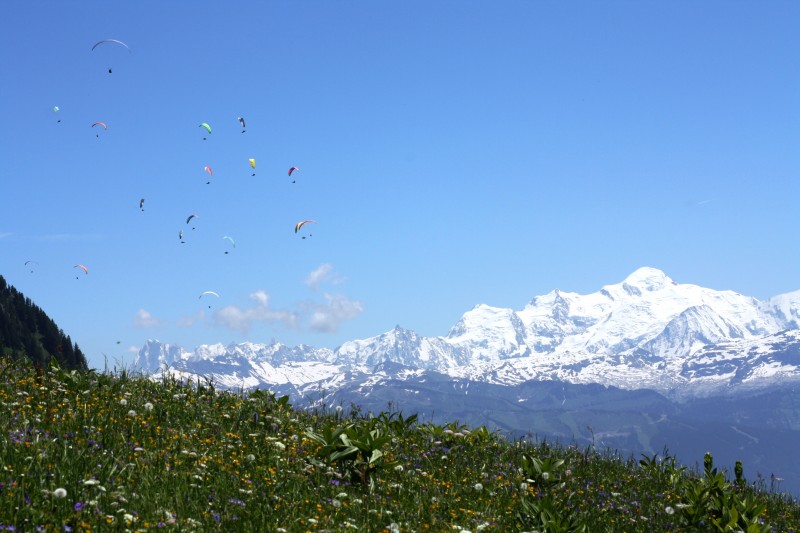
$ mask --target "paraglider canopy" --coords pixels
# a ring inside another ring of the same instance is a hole
[[[211,126],[207,123],[204,122],[199,125],[199,127],[205,128],[207,130],[208,134],[211,134],[212,128],[211,130]],[[202,140],[206,140],[205,136]]]
[[[298,222],[295,227],[295,233],[297,233],[305,224],[310,223],[316,223],[316,221],[314,220],[303,220],[305,221]]]
[[[78,268],[82,269],[85,273],[87,276],[89,272],[89,271],[87,267],[82,264],[77,264],[72,268]],[[76,279],[78,279],[77,276]]]
[[[125,47],[130,53],[131,51],[130,47],[127,44],[122,41],[115,39],[105,39],[95,43],[92,47],[92,51],[96,49],[99,46],[103,44],[109,43],[113,43]]]
[[[238,117],[238,120],[240,124],[242,127],[242,133],[245,133],[245,127],[246,129],[245,120],[242,118],[244,117]]]
[[[139,203],[139,207],[143,212],[143,206],[145,202],[145,199],[143,198],[141,198]]]
[[[92,127],[94,127],[98,125],[102,126],[104,130],[107,130],[107,126],[105,123],[101,122],[96,122],[92,124]]]

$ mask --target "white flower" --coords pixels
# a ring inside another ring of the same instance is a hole
[[[342,504],[340,500],[335,499],[331,502],[334,508],[340,508]]]
[[[144,404],[144,409],[147,411],[151,411],[154,409],[154,405],[150,402],[148,402]]]
[[[394,467],[394,470],[398,472],[402,472],[404,469],[405,468],[401,465],[398,465]]]
[[[529,487],[527,483],[523,482],[520,485],[520,490],[524,492],[527,492]]]
[[[675,510],[670,506],[668,506],[665,508],[665,512],[669,515],[670,515],[674,514]]]
[[[83,482],[84,485],[89,486],[99,485],[100,483],[100,481],[96,479],[88,479]]]
[[[246,460],[249,462],[252,462],[256,460],[256,458],[254,454],[250,454],[246,456]]]
[[[127,416],[131,417],[135,417],[137,416],[137,412],[134,410],[129,410],[127,414]]]
[[[317,524],[318,522],[317,520],[313,518],[309,518],[308,521],[309,523],[313,524]]]
[[[549,472],[543,472],[542,475],[542,479],[546,481],[547,480],[548,480],[550,476]]]
[[[62,488],[58,488],[53,491],[52,495],[56,498],[61,499],[65,498],[67,496],[67,492],[66,489]]]
[[[281,450],[285,450],[286,446],[281,442],[280,441],[276,441],[274,444],[275,447]]]
[[[400,532],[400,528],[398,524],[393,522],[387,526],[390,533],[398,533]]]
[[[483,489],[483,485],[480,483],[476,483],[473,487],[476,491],[480,491]]]
[[[125,406],[128,404],[127,399],[124,398],[119,401],[120,405]]]

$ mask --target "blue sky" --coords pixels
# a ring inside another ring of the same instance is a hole
[[[797,205],[800,164],[800,5],[795,2],[662,2],[294,1],[268,2],[6,2],[0,20],[0,68],[3,73],[0,140],[0,274],[43,309],[81,346],[92,366],[129,360],[148,337],[190,348],[203,343],[251,341],[335,347],[345,340],[377,335],[398,324],[426,335],[442,335],[477,303],[520,309],[533,297],[555,288],[589,294],[643,266],[659,267],[675,280],[765,298],[800,288]],[[92,45],[108,37],[126,42],[131,51],[114,44]],[[295,235],[296,222],[316,219]],[[201,121],[214,128],[205,141]],[[214,169],[209,185],[204,165]],[[256,158],[255,177],[247,161]]]

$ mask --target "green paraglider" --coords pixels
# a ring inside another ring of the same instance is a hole
[[[212,129],[210,125],[209,124],[204,122],[199,125],[199,127],[205,128],[207,130],[208,134],[211,134]],[[206,137],[204,137],[203,140],[206,140]]]

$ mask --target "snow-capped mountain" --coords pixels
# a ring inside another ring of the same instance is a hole
[[[276,342],[265,344],[202,345],[191,351],[149,340],[137,356],[133,366],[148,373],[170,371],[209,378],[223,385],[237,388],[287,386],[302,389],[339,386],[345,382],[398,378],[400,371],[431,371],[456,378],[512,386],[531,380],[556,380],[578,384],[595,383],[627,389],[650,389],[679,398],[719,394],[736,388],[768,386],[771,381],[800,381],[800,331],[800,290],[762,301],[730,291],[719,291],[688,284],[678,284],[657,268],[641,267],[622,281],[586,295],[555,290],[534,298],[519,311],[480,304],[465,313],[444,337],[424,337],[400,327],[371,338],[345,342],[335,350],[305,346],[289,347]]]

